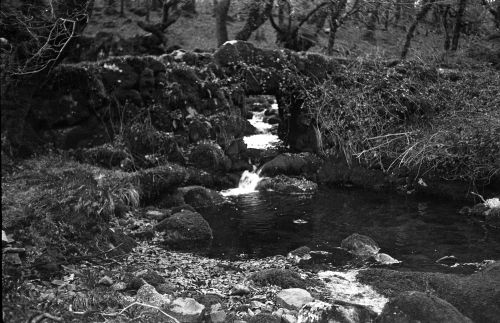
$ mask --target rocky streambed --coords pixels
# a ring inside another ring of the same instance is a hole
[[[2,292],[4,321],[39,321],[46,319],[68,322],[122,321],[243,322],[371,322],[398,322],[402,320],[498,322],[498,303],[499,209],[491,189],[495,187],[495,173],[485,190],[486,201],[464,202],[463,181],[447,192],[450,183],[412,176],[411,169],[390,173],[375,165],[349,164],[343,155],[323,151],[318,125],[302,110],[301,90],[331,76],[346,73],[346,62],[314,54],[262,50],[243,42],[230,42],[213,54],[178,51],[157,57],[115,57],[102,61],[60,66],[34,95],[32,104],[21,107],[10,97],[2,98],[2,108],[10,112],[7,127],[17,135],[2,141]],[[456,197],[460,202],[415,196],[418,191]],[[41,153],[24,161],[8,153],[11,148],[22,154]],[[407,66],[389,71],[400,76],[420,69]]]

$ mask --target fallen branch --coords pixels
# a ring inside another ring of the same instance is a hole
[[[479,194],[472,191],[470,193],[473,195],[478,196],[484,204],[486,201],[483,196]]]
[[[26,249],[24,248],[20,248],[9,247],[2,249],[2,253],[22,253],[26,252]]]
[[[152,308],[157,310],[168,318],[175,323],[181,323],[176,318],[168,314],[159,308],[159,307],[151,305],[138,302],[134,302],[123,308],[120,312],[114,313],[103,313],[100,315],[107,316],[113,316],[111,317],[122,315],[128,309],[135,305],[137,305]]]
[[[36,323],[40,322],[44,319],[46,318],[54,321],[61,322],[62,322],[62,318],[58,317],[55,316],[48,313],[45,313],[38,315],[33,318],[28,320],[27,323]]]

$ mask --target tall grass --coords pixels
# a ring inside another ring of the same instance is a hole
[[[356,160],[369,167],[381,169],[388,173],[404,170],[415,176],[437,176],[444,179],[488,182],[492,177],[500,175],[500,100],[498,93],[500,86],[500,75],[493,70],[455,71],[446,71],[412,62],[392,68],[387,68],[380,64],[359,61],[345,68],[340,77],[332,78],[317,86],[307,94],[304,106],[312,118],[317,120],[324,139],[325,149],[332,153],[341,153],[349,164]]]

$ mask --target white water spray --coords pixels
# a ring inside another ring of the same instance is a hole
[[[243,172],[241,177],[237,188],[230,189],[220,192],[224,196],[232,196],[251,193],[256,192],[257,186],[262,179],[259,175],[259,172],[255,170],[251,172],[247,170]]]
[[[271,125],[265,122],[264,121],[265,111],[255,112],[250,122],[257,130],[258,134],[247,136],[243,138],[248,148],[259,149],[266,149],[274,147],[279,144],[280,140],[277,135],[272,134],[271,131],[277,125]],[[237,188],[230,189],[220,192],[224,196],[231,196],[254,193],[256,190],[257,186],[262,179],[260,176],[260,171],[254,166],[253,172],[247,170],[243,172]],[[271,109],[278,109],[278,105],[275,101],[272,105]]]
[[[244,141],[248,148],[261,149],[266,149],[271,148],[277,145],[280,141],[277,135],[271,133],[271,130],[278,125],[271,125],[265,122],[264,123],[265,110],[260,112],[254,112],[252,119],[249,121],[257,130],[258,134],[253,135],[244,137]],[[275,110],[279,109],[277,103],[273,103],[271,109]]]

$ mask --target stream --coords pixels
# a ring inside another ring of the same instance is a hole
[[[214,238],[208,256],[232,259],[260,258],[279,254],[284,255],[300,246],[307,246],[314,250],[327,251],[339,246],[343,239],[354,233],[366,235],[375,240],[381,248],[381,252],[386,253],[401,261],[397,268],[403,270],[434,271],[449,271],[449,267],[438,264],[436,260],[446,256],[454,256],[459,264],[474,263],[489,259],[498,259],[500,254],[500,237],[491,235],[485,240],[485,230],[458,212],[463,205],[449,201],[347,188],[330,188],[322,187],[314,194],[292,195],[269,192],[259,192],[255,190],[257,184],[261,179],[256,167],[253,172],[245,171],[241,177],[239,187],[221,192],[230,202],[217,209],[206,211],[205,216],[214,232]],[[280,143],[275,133],[276,127],[263,122],[264,111],[255,113],[251,122],[258,130],[258,134],[244,138],[249,148],[265,149],[274,147]],[[270,109],[278,109],[275,102]]]
[[[353,189],[339,188],[321,188],[317,193],[310,195],[287,195],[270,192],[244,194],[230,197],[232,203],[224,206],[216,211],[206,213],[206,217],[214,232],[214,238],[210,252],[210,256],[229,258],[247,257],[258,258],[279,254],[284,255],[300,246],[308,246],[314,250],[327,250],[340,246],[341,240],[354,233],[358,233],[369,236],[379,244],[381,251],[403,262],[398,267],[410,270],[429,271],[444,271],[444,267],[436,263],[439,258],[452,255],[461,263],[481,262],[486,259],[497,259],[500,254],[500,237],[491,236],[484,242],[484,231],[480,226],[472,224],[468,218],[458,213],[461,205],[447,202]]]

